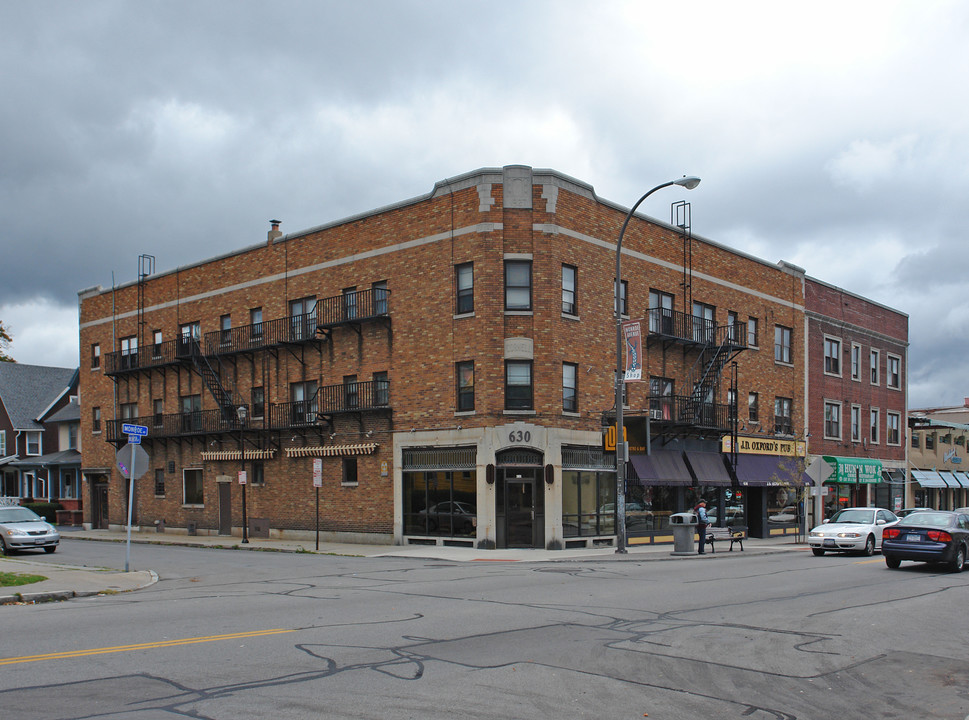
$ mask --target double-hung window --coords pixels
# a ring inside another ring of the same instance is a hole
[[[530,311],[532,307],[532,264],[530,260],[505,260],[505,311]]]
[[[577,268],[570,265],[562,265],[562,313],[573,316],[578,315],[577,306]]]
[[[872,349],[870,352],[870,381],[872,385],[878,385],[880,381],[879,379],[880,365],[880,354],[878,350]]]
[[[456,410],[459,412],[469,412],[474,410],[475,399],[474,394],[474,361],[469,360],[456,363],[455,374],[456,372]]]
[[[789,398],[779,397],[775,397],[774,420],[774,431],[776,434],[789,435],[793,434],[792,413],[793,400]]]
[[[824,372],[828,374],[840,376],[841,372],[840,365],[841,341],[835,338],[824,337]]]
[[[840,403],[832,402],[825,402],[824,411],[824,434],[826,438],[835,439],[841,439],[841,434],[840,416],[841,408]]]
[[[900,414],[893,412],[887,412],[886,439],[886,443],[890,445],[901,445],[900,434]]]
[[[373,314],[377,316],[383,316],[388,314],[389,310],[389,297],[388,282],[385,280],[372,283],[371,288],[373,308]]]
[[[91,345],[91,368],[92,370],[100,368],[100,343],[95,343]]]
[[[775,325],[775,339],[774,343],[775,357],[775,362],[779,362],[789,364],[792,362],[791,348],[792,338],[792,329],[781,325]]]
[[[759,343],[758,322],[758,318],[749,316],[747,326],[747,345],[750,347],[758,347]]]
[[[891,389],[895,389],[897,390],[901,388],[901,384],[900,365],[901,361],[900,357],[892,355],[887,355],[887,386]]]
[[[748,420],[753,423],[759,421],[759,393],[755,392],[750,392],[748,396]]]
[[[880,434],[879,432],[880,426],[879,420],[880,414],[879,409],[875,408],[872,408],[870,414],[870,443],[878,443]]]
[[[123,369],[130,369],[138,367],[138,340],[136,336],[130,336],[120,339],[121,360]]]
[[[469,314],[474,312],[474,304],[473,263],[458,264],[455,268],[456,302],[456,314]]]
[[[714,338],[715,318],[715,309],[713,306],[698,302],[693,302],[693,318],[694,340],[697,342],[707,343],[712,342]]]
[[[674,304],[674,295],[656,290],[651,290],[649,294],[649,333],[672,336],[674,332],[673,312]]]
[[[578,364],[566,362],[563,365],[563,412],[578,412],[577,391]]]
[[[506,364],[505,375],[505,410],[533,410],[532,361],[508,360]]]
[[[857,405],[853,405],[850,410],[851,414],[851,441],[856,442],[861,442],[861,406]]]

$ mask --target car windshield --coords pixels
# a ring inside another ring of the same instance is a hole
[[[0,508],[0,523],[17,522],[27,522],[41,520],[39,516],[29,509],[22,507],[10,507],[8,508]]]
[[[906,519],[905,525],[922,525],[938,527],[945,527],[949,525],[952,516],[947,514],[925,511],[910,514]]]
[[[831,518],[830,522],[835,523],[846,523],[869,524],[873,524],[874,520],[874,510],[858,509],[846,509],[838,512]]]

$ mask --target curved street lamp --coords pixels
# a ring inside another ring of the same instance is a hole
[[[614,299],[616,330],[616,360],[615,383],[616,431],[616,487],[617,493],[616,504],[617,546],[616,553],[626,554],[625,502],[625,489],[626,483],[625,470],[626,458],[628,454],[623,424],[623,403],[624,371],[622,361],[622,345],[621,268],[621,252],[624,233],[636,209],[652,194],[661,189],[675,185],[691,190],[699,185],[700,178],[692,176],[684,177],[658,185],[641,196],[628,212],[623,223],[617,242]]]

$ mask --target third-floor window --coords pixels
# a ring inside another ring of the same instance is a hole
[[[775,325],[775,339],[774,343],[775,355],[775,361],[790,364],[792,361],[791,349],[792,337],[792,329],[781,325]]]
[[[505,260],[505,311],[530,311],[532,307],[531,297],[532,279],[532,262],[525,260]]]
[[[473,263],[465,263],[455,267],[456,299],[456,314],[466,314],[474,312]]]
[[[570,315],[577,315],[577,268],[570,265],[562,265],[562,313]]]
[[[840,375],[840,363],[841,343],[839,339],[825,337],[824,342],[824,372],[828,374]]]

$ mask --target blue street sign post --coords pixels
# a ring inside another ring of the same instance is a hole
[[[125,572],[129,572],[131,527],[132,519],[132,505],[133,501],[135,477],[134,478],[135,458],[135,452],[141,436],[147,436],[148,432],[147,426],[128,423],[123,423],[122,428],[122,432],[128,435],[131,446],[131,460],[132,476],[129,481],[128,513],[127,514],[127,530],[125,564]]]

